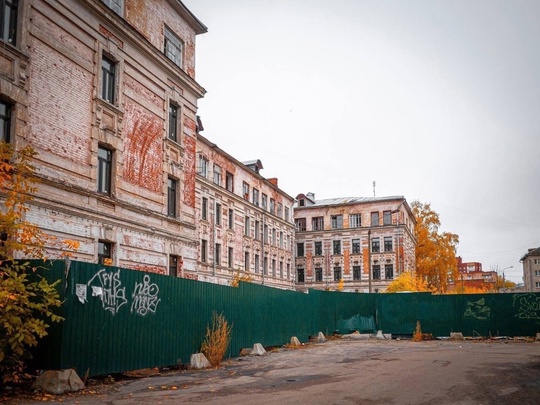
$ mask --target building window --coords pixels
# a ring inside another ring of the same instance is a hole
[[[384,251],[387,252],[391,252],[393,249],[393,241],[392,237],[384,237]]]
[[[233,251],[233,247],[229,247],[228,250],[228,266],[229,268],[233,268],[233,262],[234,264],[233,258],[234,260]]]
[[[113,105],[115,102],[116,68],[116,63],[110,59],[105,56],[102,56],[102,81],[101,98]]]
[[[352,253],[355,254],[360,254],[361,252],[361,250],[360,239],[353,239],[352,242]]]
[[[379,238],[374,238],[371,240],[371,244],[372,252],[380,252],[380,243]]]
[[[333,243],[333,253],[334,255],[338,255],[341,254],[341,241],[339,240],[334,240]]]
[[[221,204],[217,203],[216,202],[215,209],[215,224],[217,225],[221,225]]]
[[[276,275],[276,260],[274,259],[272,259],[272,275],[275,279]]]
[[[168,135],[169,139],[173,140],[173,141],[177,142],[178,122],[178,107],[170,102],[169,107],[169,122]]]
[[[291,274],[290,263],[287,263],[287,267],[286,265],[287,271],[287,280],[290,280],[291,278]]]
[[[255,188],[253,188],[253,190],[252,201],[255,206],[259,206],[259,190]]]
[[[380,280],[381,278],[380,269],[380,265],[373,265],[372,270],[373,274],[373,280]]]
[[[264,275],[268,275],[268,258],[266,257],[264,257],[263,262],[263,269]]]
[[[110,242],[100,240],[99,242],[98,240],[98,264],[105,265],[112,265],[113,244]]]
[[[222,170],[220,166],[215,164],[214,165],[214,176],[213,180],[214,184],[221,185],[222,177]]]
[[[322,241],[318,241],[314,242],[314,254],[317,256],[322,256],[323,252],[322,245]]]
[[[220,264],[221,266],[221,244],[219,243],[215,243],[214,258],[214,263],[219,266]]]
[[[231,192],[234,192],[234,176],[230,172],[226,172],[226,189]]]
[[[164,53],[168,59],[169,59],[179,67],[182,68],[182,53],[183,45],[180,39],[172,32],[165,26],[164,35]]]
[[[284,236],[283,231],[280,231],[279,236],[279,246],[282,250],[284,246]]]
[[[250,235],[250,219],[247,215],[245,218],[244,231],[244,236],[249,237]]]
[[[242,188],[243,192],[243,196],[245,200],[249,201],[250,187],[248,186],[250,185],[245,182],[243,182],[243,186]]]
[[[263,233],[264,243],[268,243],[269,232],[268,225],[265,224],[263,228]]]
[[[332,229],[342,229],[343,227],[343,216],[341,215],[332,215],[331,218],[331,223]]]
[[[267,208],[267,195],[263,193],[262,192],[261,203],[262,207],[265,211]]]
[[[361,227],[361,214],[353,214],[349,215],[349,228],[357,228]]]
[[[324,230],[324,217],[313,217],[312,220],[312,229],[313,231],[317,231]]]
[[[385,279],[389,280],[394,278],[393,264],[386,264],[385,267]]]
[[[270,198],[270,205],[269,212],[273,215],[275,215],[275,200],[272,198]]]
[[[284,217],[283,216],[283,205],[280,203],[278,203],[277,208],[277,216],[280,218]]]
[[[536,281],[538,282],[535,282],[535,288],[540,288],[540,282]]]
[[[257,240],[260,240],[260,223],[257,219],[255,222],[255,234],[254,238]]]
[[[383,224],[386,225],[391,225],[392,223],[392,216],[391,211],[383,211]]]
[[[315,270],[315,281],[318,282],[322,282],[323,280],[323,269],[320,267],[316,267]]]
[[[18,5],[18,0],[2,0],[1,3],[2,6],[0,18],[0,25],[1,39],[6,42],[7,42],[15,46],[16,40]]]
[[[298,243],[297,244],[297,256],[299,257],[303,257],[305,252],[304,251],[304,243],[302,242]]]
[[[377,212],[371,212],[371,226],[378,226],[379,224],[379,213]]]
[[[259,261],[260,263],[259,255],[257,254],[255,254],[254,261],[254,272],[258,274],[259,272]]]
[[[279,269],[280,277],[282,280],[284,275],[283,272],[283,261],[280,261],[279,264]]]
[[[208,216],[208,201],[207,197],[202,197],[201,216],[203,220],[207,220]]]
[[[535,276],[540,276],[540,270],[535,270]]]
[[[353,265],[353,280],[360,280],[361,278],[361,267],[357,265]]]
[[[169,217],[176,218],[177,214],[177,180],[170,178],[168,178],[168,192],[167,207],[168,211],[167,212]]]
[[[178,276],[178,272],[179,256],[173,255],[169,255],[169,275],[172,276],[176,277]]]
[[[289,208],[287,207],[285,207],[285,211],[284,209],[285,215],[284,220],[287,221],[289,221]]]
[[[297,282],[300,283],[304,283],[305,281],[304,269],[300,268],[298,269],[297,270]]]
[[[335,266],[334,269],[334,281],[340,281],[342,277],[341,276],[341,267],[339,266]]]
[[[98,183],[97,192],[109,195],[111,194],[112,172],[112,158],[113,152],[105,147],[99,146],[98,149]]]
[[[299,218],[295,219],[296,230],[299,231],[306,231],[306,218]]]
[[[207,178],[208,174],[209,163],[208,159],[204,156],[203,155],[199,155],[199,161],[198,170],[198,174],[206,178]]]
[[[123,4],[124,0],[102,0],[103,3],[117,14],[121,16],[122,16],[122,12]]]
[[[250,256],[249,252],[245,252],[244,257],[244,267],[245,271],[249,271],[250,269]]]
[[[277,244],[277,232],[275,228],[272,231],[272,242],[275,247]]]
[[[8,143],[10,142],[11,122],[11,105],[8,104],[0,100],[0,141]]]
[[[234,211],[233,209],[229,209],[228,212],[228,225],[229,229],[233,229],[234,227]]]
[[[202,239],[201,242],[201,262],[207,262],[208,248],[208,241],[204,239]]]
[[[540,264],[540,259],[534,259],[534,264]]]

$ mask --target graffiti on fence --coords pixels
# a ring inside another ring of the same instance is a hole
[[[516,317],[522,319],[535,320],[540,324],[540,296],[533,294],[513,294],[513,305],[517,310]]]
[[[76,295],[79,301],[83,304],[87,302],[86,289],[89,285],[92,290],[92,297],[99,297],[103,308],[115,315],[123,305],[128,304],[128,297],[126,294],[126,287],[122,285],[120,274],[120,269],[113,271],[105,269],[101,269],[85,284],[77,284],[76,289]],[[161,300],[158,296],[159,292],[159,288],[157,284],[151,283],[149,275],[144,275],[142,283],[136,282],[131,296],[132,300],[130,312],[142,316],[146,316],[149,312],[155,313],[158,305]]]
[[[484,304],[486,299],[482,298],[476,301],[467,301],[467,307],[464,313],[463,317],[472,317],[481,320],[485,320],[489,318],[491,311],[490,307]]]
[[[149,312],[155,313],[157,306],[160,301],[158,297],[159,287],[154,283],[150,284],[150,275],[144,275],[142,283],[136,283],[132,295],[132,299],[131,312],[134,312],[144,317]]]
[[[127,303],[125,291],[125,287],[123,287],[120,278],[120,269],[114,272],[109,272],[105,269],[102,269],[97,273],[88,281],[87,285],[91,286],[92,290],[92,296],[94,297],[98,296],[101,300],[102,306],[106,311],[110,311],[113,315],[117,313],[120,308]]]

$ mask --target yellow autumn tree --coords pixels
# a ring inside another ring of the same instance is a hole
[[[456,257],[456,250],[459,239],[458,235],[448,232],[440,232],[439,228],[441,224],[438,213],[434,211],[429,203],[423,204],[418,201],[414,201],[411,205],[412,211],[416,219],[415,232],[415,236],[417,240],[416,253],[416,276],[427,282],[429,288],[438,293],[446,293],[450,279],[458,280],[458,271]]]
[[[56,283],[49,283],[46,279],[35,274],[35,268],[27,261],[14,259],[22,257],[44,258],[45,242],[49,238],[35,225],[25,220],[25,214],[36,190],[35,168],[31,162],[36,153],[30,146],[15,152],[11,145],[0,141],[0,328],[0,376],[3,382],[19,382],[29,376],[25,371],[26,363],[31,357],[30,349],[38,344],[38,340],[47,335],[48,325],[46,321],[58,321],[62,319],[54,313],[54,309],[61,305],[59,294],[55,287]]]
[[[386,290],[387,293],[403,292],[407,291],[412,292],[427,292],[431,291],[427,283],[424,279],[420,277],[416,277],[412,272],[403,272],[402,274],[390,283]]]

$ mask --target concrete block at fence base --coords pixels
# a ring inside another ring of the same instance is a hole
[[[325,335],[321,332],[319,332],[317,336],[317,341],[318,343],[322,343],[326,341]]]
[[[540,333],[536,333],[536,341],[540,341]]]
[[[450,335],[450,339],[454,341],[463,341],[464,339],[463,334],[460,332],[451,332]]]
[[[359,340],[368,340],[373,335],[368,334],[352,333],[353,334],[348,334],[342,335],[342,339]]]
[[[386,339],[382,332],[382,330],[378,330],[375,336],[375,339],[383,340]]]
[[[299,340],[296,336],[292,336],[294,337],[291,337],[290,341],[290,345],[293,346],[301,346],[301,344]]]
[[[262,345],[263,344],[257,343],[255,343],[253,347],[251,355],[259,355],[257,356],[263,355],[267,352],[266,351]]]
[[[196,353],[191,355],[190,364],[192,368],[199,369],[207,368],[212,367],[210,363],[203,353]]]
[[[251,348],[242,348],[240,352],[240,356],[248,356],[252,354],[253,349]]]
[[[84,388],[84,384],[73,368],[64,370],[49,370],[42,373],[31,386],[31,389],[36,390],[41,390],[47,393],[58,395],[68,392],[75,392]]]

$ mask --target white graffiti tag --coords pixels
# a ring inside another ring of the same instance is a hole
[[[516,317],[522,319],[533,319],[540,322],[540,296],[533,294],[513,294],[513,302],[514,308],[517,308],[517,312]]]
[[[136,283],[133,291],[132,298],[131,312],[134,312],[139,315],[144,316],[149,312],[155,313],[160,300],[158,297],[159,287],[155,284],[150,284],[150,275],[145,275],[142,283]]]
[[[120,270],[113,272],[109,272],[105,269],[102,269],[89,280],[87,284],[92,287],[93,296],[100,296],[103,308],[107,311],[110,311],[113,315],[118,312],[119,308],[127,302],[125,291],[125,287],[123,287],[120,278]],[[95,280],[99,281],[99,285],[91,285]]]

